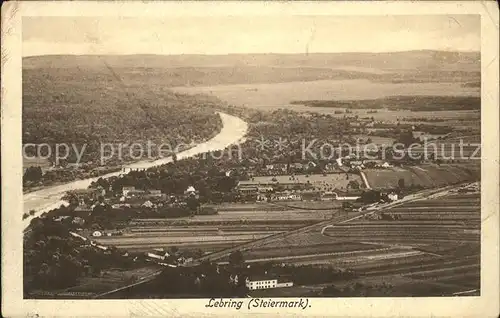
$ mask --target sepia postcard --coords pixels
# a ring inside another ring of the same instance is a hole
[[[2,5],[1,143],[2,159],[2,313],[3,317],[253,316],[390,317],[498,317],[499,311],[499,23],[498,5],[495,1],[299,2],[147,2],[11,1]]]

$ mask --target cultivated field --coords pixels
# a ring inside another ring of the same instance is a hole
[[[480,169],[479,162],[464,164],[444,164],[440,165],[430,164],[415,166],[399,167],[395,167],[387,169],[365,169],[363,170],[371,187],[375,189],[392,188],[398,187],[398,183],[399,179],[403,178],[406,186],[417,185],[426,188],[436,187],[470,181],[477,181],[480,177]]]
[[[134,219],[120,236],[107,236],[94,239],[105,246],[111,245],[130,251],[149,251],[154,248],[161,248],[174,246],[186,250],[199,249],[206,253],[213,252],[238,244],[258,239],[324,220],[329,218],[334,214],[338,213],[339,206],[332,204],[330,209],[314,210],[308,210],[297,208],[285,207],[272,204],[263,203],[259,204],[225,204],[218,207],[218,215],[196,215],[192,217],[165,219]]]
[[[152,265],[152,266],[148,266],[129,270],[115,269],[104,270],[100,276],[96,277],[87,276],[80,279],[78,285],[62,290],[55,291],[50,293],[53,298],[80,298],[83,296],[89,297],[115,289],[129,284],[135,282],[139,279],[152,275],[162,269],[160,265]],[[37,293],[35,291],[34,296],[36,297]],[[46,297],[49,295],[44,295],[42,296]]]
[[[460,139],[446,140],[431,140],[426,142],[421,146],[412,148],[410,151],[416,155],[420,154],[429,159],[431,154],[435,154],[435,159],[449,160],[472,161],[477,163],[480,161],[481,153],[481,145],[480,140],[473,140],[464,138],[461,145]]]
[[[444,225],[451,226],[457,224],[462,224],[465,222],[470,225],[479,226],[480,218],[480,195],[477,193],[468,193],[464,194],[453,194],[445,197],[429,200],[423,200],[411,202],[401,206],[392,208],[382,213],[393,215],[397,214],[400,218],[397,222],[402,222],[408,220],[409,225],[414,220],[420,224],[424,221],[437,228],[443,222]],[[384,221],[387,222],[396,222],[394,221]],[[355,221],[350,224],[355,224]],[[376,222],[371,220],[369,222]]]
[[[322,231],[318,229],[278,239],[244,252],[246,259],[250,262],[259,262],[270,261],[300,265],[319,265],[353,270],[361,276],[356,281],[364,282],[377,281],[390,281],[397,277],[403,278],[396,282],[394,293],[400,296],[420,295],[432,292],[432,295],[450,295],[457,292],[479,289],[480,277],[480,193],[451,193],[438,198],[415,201],[391,208],[345,223],[341,223],[324,227]],[[383,220],[373,217],[380,214],[388,215],[400,215],[400,220]]]

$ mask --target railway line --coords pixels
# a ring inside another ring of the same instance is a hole
[[[429,197],[439,197],[448,194],[454,189],[461,187],[463,185],[455,185],[451,186],[446,186],[441,188],[424,190],[418,193],[406,197],[402,200],[385,204],[365,206],[359,212],[341,215],[337,215],[329,219],[289,231],[267,236],[263,238],[247,242],[206,255],[192,261],[188,266],[195,266],[204,261],[216,261],[228,256],[235,251],[244,251],[267,244],[275,240],[298,234],[316,230],[322,232],[331,225],[342,224],[361,218],[366,215],[372,214],[383,209],[388,209],[419,200],[423,200]],[[155,273],[143,278],[138,282],[98,295],[93,298],[105,298],[117,293],[151,281],[157,277],[161,271]]]
[[[288,236],[304,233],[312,230],[319,229],[322,233],[327,228],[334,225],[346,223],[360,218],[366,215],[374,213],[382,209],[389,209],[416,200],[424,199],[428,196],[438,197],[447,194],[452,190],[461,186],[454,185],[456,186],[448,186],[436,189],[425,190],[410,196],[406,197],[402,200],[376,206],[369,206],[359,212],[353,213],[346,215],[339,215],[330,219],[299,228],[286,232],[264,237],[264,238],[245,243],[220,251],[203,256],[194,261],[193,265],[197,264],[203,261],[216,261],[236,251],[243,251],[269,243],[277,239],[282,239]]]

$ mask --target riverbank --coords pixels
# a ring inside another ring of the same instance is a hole
[[[87,188],[93,182],[100,178],[108,178],[118,176],[124,172],[119,171],[97,177],[79,180],[64,184],[50,187],[37,191],[28,193],[23,196],[24,207],[23,212],[28,214],[30,210],[35,210],[35,214],[29,217],[24,220],[24,227],[27,227],[33,218],[38,216],[44,212],[58,204],[64,204],[61,200],[62,196],[68,191]],[[210,151],[215,151],[222,150],[233,144],[238,144],[242,142],[248,130],[248,124],[240,118],[225,113],[219,112],[223,125],[221,132],[208,141],[195,146],[182,152],[177,155],[178,160],[187,158]],[[137,169],[146,169],[166,164],[172,161],[172,157],[168,157],[153,161],[145,160],[124,166],[124,168]]]

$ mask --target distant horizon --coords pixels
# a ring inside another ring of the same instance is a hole
[[[56,54],[26,55],[21,58],[23,58],[53,56],[75,56],[79,57],[102,56],[228,56],[251,55],[322,55],[345,54],[382,54],[399,53],[422,52],[435,52],[458,53],[481,53],[481,50],[455,50],[433,49],[414,49],[412,50],[382,51],[381,52],[361,51],[330,52],[320,52],[298,53],[288,53],[274,52],[264,53],[260,52],[240,53],[210,54],[192,53],[167,54],[151,53],[129,53],[101,54],[97,53],[93,54],[92,53],[82,54],[62,53]]]
[[[481,27],[479,15],[394,15],[386,16],[206,16],[158,17],[154,18],[132,17],[23,17],[22,48],[23,56],[63,55],[133,55],[144,54],[167,55],[218,55],[241,54],[273,54],[358,53],[406,52],[417,50],[458,51],[479,51],[481,47]]]

